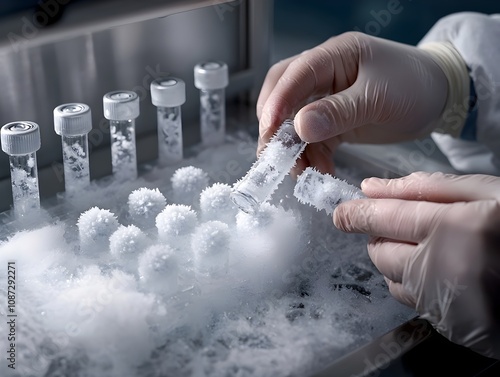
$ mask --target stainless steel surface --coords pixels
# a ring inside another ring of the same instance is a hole
[[[432,332],[432,326],[425,320],[415,317],[415,318],[401,325],[390,331],[366,345],[340,359],[319,373],[316,374],[312,377],[347,376],[353,377],[372,376],[379,375],[390,363],[393,360],[403,355],[431,336]]]
[[[110,90],[134,90],[140,97],[141,114],[137,121],[138,145],[143,145],[142,138],[150,138],[156,131],[156,108],[152,105],[149,91],[152,80],[170,73],[186,81],[186,103],[182,106],[184,127],[184,141],[187,147],[199,141],[198,113],[199,109],[199,94],[193,83],[193,68],[196,63],[208,59],[224,60],[229,66],[230,83],[227,89],[228,111],[239,103],[254,112],[254,101],[269,65],[272,27],[272,1],[263,0],[223,1],[174,1],[148,0],[142,1],[106,0],[102,1],[83,1],[68,4],[61,21],[49,27],[38,28],[31,35],[25,25],[31,14],[27,11],[0,20],[0,78],[3,88],[0,94],[0,125],[16,120],[31,120],[40,123],[42,146],[38,154],[40,174],[40,188],[42,197],[49,197],[64,189],[61,172],[61,143],[53,129],[52,109],[63,103],[80,102],[88,104],[92,108],[93,128],[89,135],[91,170],[92,179],[110,174],[109,127],[102,111],[102,96]],[[0,159],[0,210],[9,209],[11,198],[7,156],[1,154]],[[138,148],[138,161],[143,162],[156,158],[157,148],[153,140],[145,149]],[[12,40],[13,33],[24,38]]]
[[[119,26],[146,21],[167,16],[178,13],[210,6],[217,7],[215,11],[222,15],[227,7],[224,3],[230,3],[230,0],[148,0],[144,1],[126,0],[91,0],[83,1],[57,0],[39,9],[30,9],[20,12],[2,20],[0,28],[0,49],[17,51],[27,48],[55,42],[105,30]],[[64,17],[53,27],[47,27],[47,20],[51,14],[64,7]],[[228,7],[235,7],[233,4]]]

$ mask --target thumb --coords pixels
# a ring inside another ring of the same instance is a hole
[[[295,127],[297,132],[301,139],[309,143],[323,141],[371,122],[374,117],[374,107],[371,99],[373,96],[367,96],[368,90],[366,83],[361,84],[359,79],[350,87],[342,91],[316,101],[305,106],[299,111],[295,117]]]

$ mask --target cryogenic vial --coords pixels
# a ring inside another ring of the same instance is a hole
[[[198,224],[197,214],[190,206],[179,204],[168,204],[157,216],[155,221],[158,232],[158,237],[159,241],[170,245],[174,245],[181,250],[185,245],[187,239],[189,239],[190,235],[195,229]],[[180,261],[184,261],[190,258],[186,255],[185,258],[180,257]]]
[[[138,258],[138,270],[140,282],[150,290],[159,294],[170,295],[176,293],[178,286],[178,282],[179,268],[176,254],[176,250],[167,245],[152,245],[145,250]]]
[[[297,180],[294,190],[294,195],[301,203],[310,205],[314,207],[318,210],[325,210],[327,214],[331,215],[336,207],[341,203],[349,200],[365,198],[366,197],[359,188],[328,174],[323,174],[311,167],[307,167],[300,175]]]
[[[228,266],[231,235],[228,224],[215,220],[206,222],[200,225],[193,234],[191,240],[191,247],[194,252],[194,265],[195,271],[198,275],[210,277],[221,277],[227,273]]]
[[[203,221],[219,220],[228,224],[234,224],[235,218],[238,212],[237,208],[231,200],[231,193],[232,189],[231,186],[223,183],[216,182],[211,186],[204,189],[200,195],[200,208],[201,216]]]
[[[77,224],[80,242],[80,252],[85,255],[91,258],[96,258],[103,255],[103,253],[109,250],[110,240],[111,235],[120,227],[120,225],[114,213],[106,209],[102,209],[98,207],[93,207],[81,213],[78,219]]]
[[[185,166],[177,169],[174,173],[171,178],[173,193],[173,199],[175,203],[189,205],[194,207],[198,207],[201,192],[209,185],[209,176],[203,169],[192,166]]]
[[[166,78],[154,80],[150,85],[152,102],[157,108],[158,155],[158,165],[165,166],[175,164],[183,159],[182,117],[181,116],[181,105],[185,103],[186,98],[185,91],[185,84],[183,80],[173,77],[166,77]]]
[[[158,240],[161,244],[170,246],[175,252],[179,268],[179,272],[178,276],[179,282],[179,288],[181,291],[193,289],[195,279],[193,261],[193,251],[190,244],[191,235],[198,226],[197,214],[190,206],[178,204],[168,204],[156,218],[156,225],[158,233]]]
[[[140,112],[138,95],[132,91],[113,91],[104,95],[103,99],[104,115],[110,122],[111,145],[112,161],[112,170],[115,177],[121,181],[137,179],[137,162],[135,132],[135,120],[139,115]]]
[[[149,231],[155,227],[156,216],[165,208],[167,201],[164,195],[160,192],[158,188],[152,189],[142,187],[131,192],[128,197],[128,215],[131,221],[140,228],[145,231]]]
[[[36,151],[41,147],[40,133],[38,124],[27,121],[10,122],[1,128],[1,139],[2,149],[9,157],[13,200],[14,214],[19,219],[25,219],[33,215],[33,211],[39,211],[40,205]]]
[[[295,164],[297,159],[305,148],[306,144],[297,134],[292,120],[285,120],[267,145],[251,168],[243,178],[234,184],[231,197],[234,203],[243,211],[249,213],[255,213],[260,205],[262,203],[269,199],[272,194],[288,173]]]
[[[60,105],[54,109],[54,128],[56,133],[61,136],[62,142],[63,161],[65,185],[65,190],[69,195],[73,195],[89,186],[90,182],[89,157],[88,146],[88,134],[92,128],[91,110],[88,105],[81,103],[70,103]]]
[[[219,61],[208,61],[196,65],[194,69],[194,84],[200,91],[200,125],[201,139],[203,144],[208,146],[223,143],[225,138],[225,88],[228,84],[228,68],[226,63]]]

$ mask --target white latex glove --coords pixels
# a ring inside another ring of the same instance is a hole
[[[339,205],[334,213],[334,225],[345,232],[362,232],[373,236],[368,245],[368,252],[374,264],[386,278],[391,294],[401,302],[416,309],[421,316],[429,320],[439,332],[453,342],[467,347],[486,356],[500,359],[500,178],[486,175],[473,175],[457,176],[438,173],[414,173],[401,179],[388,180],[375,178],[366,179],[362,184],[363,192],[372,199],[356,200]]]
[[[299,172],[309,165],[314,166],[324,173],[333,173],[332,154],[340,142],[387,143],[413,139],[428,134],[440,125],[440,116],[448,105],[464,95],[468,96],[468,76],[466,67],[457,51],[450,45],[444,43],[433,49],[424,49],[374,37],[359,32],[350,32],[332,38],[314,48],[275,64],[269,71],[262,87],[257,105],[260,136],[258,154],[284,120],[295,115],[295,127],[300,137],[309,143],[297,167]],[[312,98],[321,98],[311,103]]]

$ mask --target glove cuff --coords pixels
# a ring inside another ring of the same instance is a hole
[[[460,136],[466,120],[468,112],[468,103],[470,87],[470,83],[469,76],[466,64],[460,54],[450,42],[431,42],[420,45],[419,48],[427,51],[435,62],[442,70],[447,78],[448,84],[448,94],[446,103],[442,113],[436,122],[434,131],[440,133],[445,133],[457,138]]]

